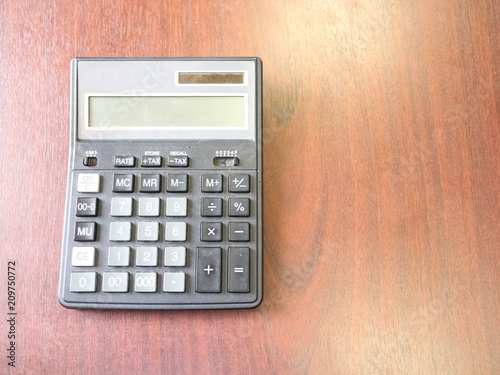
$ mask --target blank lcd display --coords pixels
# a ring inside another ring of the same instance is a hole
[[[184,128],[188,127],[209,128],[243,128],[245,124],[245,96],[89,96],[88,109],[88,126],[94,128],[165,127]]]

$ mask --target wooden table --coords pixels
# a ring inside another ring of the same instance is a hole
[[[476,0],[249,1],[46,1],[3,1],[0,5],[0,180],[1,300],[0,373],[34,374],[500,374],[500,65],[500,1]],[[57,291],[69,140],[69,62],[74,56],[260,56],[264,63],[265,298],[259,309],[243,311],[151,312],[66,310],[57,302]],[[8,264],[15,261],[15,368],[9,367]]]

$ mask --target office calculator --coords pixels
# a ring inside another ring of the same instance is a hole
[[[71,65],[70,150],[58,300],[67,308],[162,310],[224,309],[253,308],[261,303],[263,290],[262,161],[262,64],[260,58],[74,58]]]

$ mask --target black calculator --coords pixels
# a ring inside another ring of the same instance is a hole
[[[255,308],[262,300],[263,287],[262,164],[262,63],[258,57],[246,58],[75,58],[71,65],[70,151],[59,288],[59,301],[67,308],[166,310]]]

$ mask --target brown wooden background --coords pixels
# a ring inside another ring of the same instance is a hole
[[[25,374],[252,374],[500,374],[500,47],[500,2],[496,0],[437,0],[241,1],[45,1],[0,1],[0,72],[1,206],[0,373]],[[265,194],[265,301],[253,311],[145,312],[68,310],[58,305],[57,290],[68,152],[69,98],[69,61],[76,56],[260,56],[264,62]],[[16,369],[7,367],[7,262],[13,259],[17,266]]]

